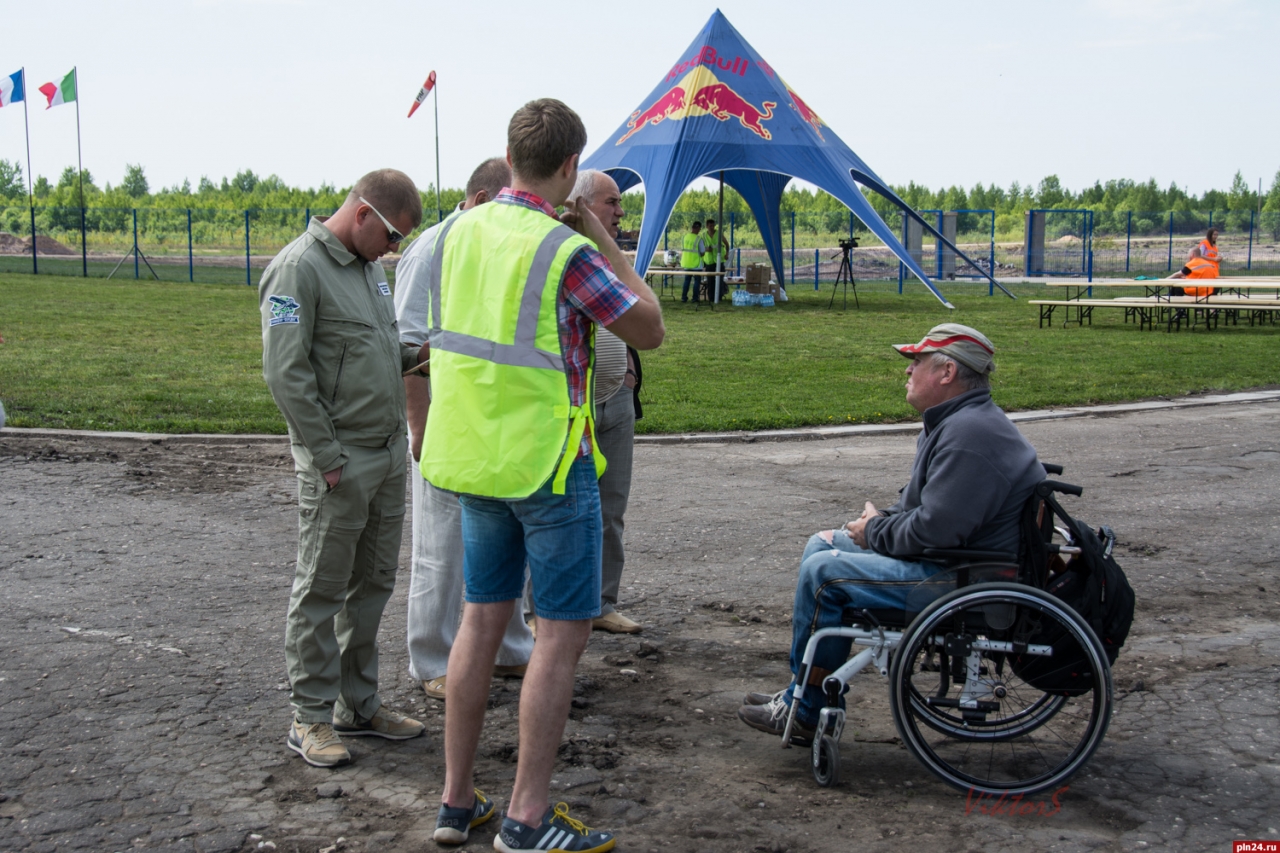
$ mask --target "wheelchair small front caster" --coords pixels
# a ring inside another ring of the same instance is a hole
[[[838,742],[829,735],[823,734],[814,738],[812,746],[812,769],[814,777],[818,784],[823,787],[830,787],[839,783],[840,761]]]

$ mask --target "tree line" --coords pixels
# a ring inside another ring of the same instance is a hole
[[[995,210],[998,231],[1020,229],[1023,211],[1033,208],[1093,210],[1097,213],[1144,213],[1218,210],[1280,212],[1280,170],[1260,197],[1238,171],[1228,189],[1210,189],[1197,197],[1174,183],[1162,189],[1153,178],[1143,183],[1128,179],[1101,180],[1076,192],[1064,186],[1057,175],[1049,175],[1034,185],[1014,182],[1007,188],[979,183],[967,190],[957,185],[935,189],[912,182],[892,189],[916,210]],[[153,191],[141,165],[128,165],[119,183],[98,185],[90,171],[83,171],[84,203],[91,207],[246,210],[251,209],[337,209],[349,191],[326,183],[317,188],[290,187],[275,174],[261,177],[248,168],[215,182],[203,176],[193,188],[189,180]],[[79,207],[80,189],[75,167],[66,167],[55,183],[40,175],[32,183],[36,204],[41,207]],[[782,213],[843,213],[846,207],[827,192],[792,186],[782,195]],[[21,163],[0,159],[0,198],[12,205],[26,203],[27,187]],[[719,197],[714,189],[687,190],[676,204],[676,213],[687,215],[716,211]],[[628,215],[625,227],[638,227],[644,204],[644,192],[632,191],[623,196]],[[750,216],[746,203],[734,190],[725,188],[724,209],[744,220]],[[464,197],[462,188],[443,189],[439,207],[448,212]],[[875,209],[886,217],[896,209],[877,194],[864,191]],[[434,184],[421,191],[429,222],[437,203]]]

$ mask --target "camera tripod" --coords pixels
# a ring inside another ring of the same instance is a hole
[[[856,290],[857,283],[852,271],[851,254],[857,244],[856,240],[849,241],[841,240],[840,244],[841,264],[835,281],[833,285],[833,291],[828,307],[832,308],[836,291],[843,285],[844,289],[843,300],[843,310],[847,310],[847,298],[851,288],[855,299],[855,307],[861,309]],[[834,254],[831,259],[835,258]]]

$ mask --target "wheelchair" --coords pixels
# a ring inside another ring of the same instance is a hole
[[[961,790],[995,796],[1027,795],[1058,787],[1088,761],[1105,736],[1113,709],[1113,687],[1108,656],[1092,628],[1070,605],[1045,591],[1053,570],[1081,551],[1071,540],[1071,520],[1054,495],[1082,495],[1081,487],[1046,479],[1039,484],[1022,511],[1020,554],[957,549],[929,550],[923,556],[945,570],[917,587],[904,609],[845,613],[845,626],[820,629],[808,640],[782,738],[783,748],[790,748],[796,711],[806,690],[811,690],[812,665],[819,642],[828,637],[848,637],[859,651],[821,681],[825,700],[810,748],[813,778],[823,787],[837,784],[841,772],[839,743],[846,719],[840,700],[854,675],[870,666],[888,679],[891,711],[896,729],[906,749],[940,779]],[[1043,464],[1047,474],[1062,474],[1061,466]],[[950,589],[937,598],[939,587]]]

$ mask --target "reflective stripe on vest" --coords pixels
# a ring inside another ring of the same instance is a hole
[[[449,219],[440,230],[430,272],[432,396],[420,465],[423,476],[442,490],[510,500],[528,497],[551,480],[554,493],[562,494],[585,432],[590,431],[597,475],[603,473],[605,462],[595,438],[592,405],[572,406],[560,340],[557,301],[568,259],[589,241],[544,214],[507,201],[491,203]],[[591,388],[594,353],[585,378]]]
[[[1200,242],[1199,247],[1202,258],[1215,264],[1219,262],[1220,256],[1218,249],[1209,243],[1207,239]]]
[[[685,269],[701,269],[702,265],[702,259],[698,252],[699,235],[691,232],[686,234],[683,239],[681,265]]]

